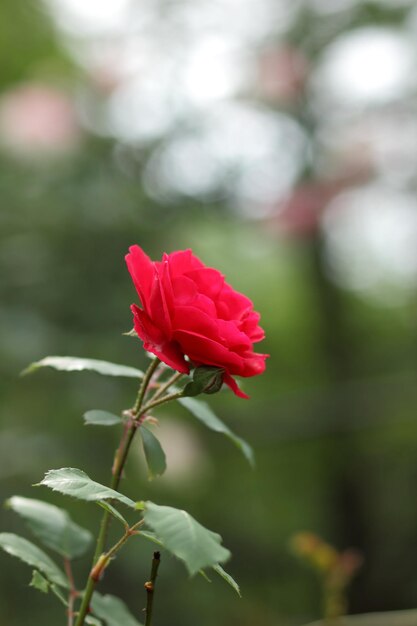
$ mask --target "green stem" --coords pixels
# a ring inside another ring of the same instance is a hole
[[[144,524],[144,520],[142,518],[132,526],[128,528],[123,536],[122,536],[117,543],[113,545],[105,555],[106,558],[109,559],[113,557],[117,552],[132,535],[138,534],[137,529]]]
[[[183,394],[182,390],[165,396],[155,401],[150,402],[143,407],[137,417],[144,415],[149,411],[154,408],[170,401],[175,400],[181,398]]]
[[[93,569],[90,574],[90,578],[97,582],[101,579],[102,574],[107,567],[113,557],[121,548],[128,540],[132,536],[138,534],[137,528],[138,528],[144,524],[144,520],[142,519],[137,522],[131,527],[127,527],[123,536],[105,553],[100,556]]]
[[[122,476],[123,470],[137,427],[137,423],[132,420],[125,442],[124,448],[117,453],[113,469],[113,474],[111,484],[111,488],[117,490]],[[82,601],[75,626],[83,626],[85,618],[88,612],[91,599],[97,581],[92,578],[90,573],[84,592]],[[155,358],[150,365],[143,378],[132,413],[136,416],[139,412],[145,396],[148,385],[154,372],[161,360]],[[102,518],[93,559],[92,571],[103,551],[106,539],[107,531],[110,520],[110,513],[105,511]]]
[[[151,626],[152,619],[153,603],[156,580],[158,570],[160,563],[160,552],[154,552],[153,557],[151,571],[151,576],[149,581],[145,583],[145,588],[147,592],[147,596],[146,617],[145,626]]]
[[[152,397],[153,401],[159,398],[176,382],[185,375],[181,372],[176,372],[173,376],[169,378],[166,382],[161,384],[161,385]]]
[[[133,415],[137,416],[136,415],[142,405],[145,394],[150,381],[154,373],[160,362],[161,359],[155,358],[150,365],[146,372],[142,381],[134,407],[132,411]]]
[[[123,449],[118,451],[113,470],[113,477],[110,485],[111,489],[118,490],[123,471],[132,442],[136,432],[137,424],[133,420],[127,432],[122,435],[125,440],[125,443]],[[102,518],[93,561],[94,564],[102,553],[104,549],[108,526],[110,521],[111,515],[108,511],[105,511]]]
[[[78,614],[76,624],[75,626],[83,626],[86,615],[88,613],[91,599],[95,588],[96,582],[94,579],[89,576],[87,582],[83,595],[82,602]]]
[[[127,528],[124,535],[105,553],[100,556],[91,571],[89,577],[84,594],[82,603],[78,615],[77,624],[80,619],[84,620],[85,616],[88,611],[92,596],[94,592],[96,584],[99,582],[104,571],[112,558],[132,536],[138,534],[137,528],[143,525],[144,521],[142,518],[131,527]],[[84,612],[84,618],[82,616]]]

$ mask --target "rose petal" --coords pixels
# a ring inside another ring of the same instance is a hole
[[[216,300],[219,296],[224,284],[224,276],[217,270],[212,268],[205,267],[191,271],[187,271],[185,275],[195,283],[199,292],[209,297],[213,300]]]
[[[243,317],[244,313],[254,308],[251,300],[242,294],[236,291],[234,291],[232,287],[226,283],[224,284],[216,304],[218,310],[219,316],[225,319],[239,320]]]
[[[171,333],[171,320],[163,284],[161,283],[160,272],[162,273],[160,268],[156,268],[149,302],[148,311],[154,323],[163,330],[166,337],[170,337]]]
[[[159,265],[158,272],[160,278],[161,284],[163,287],[166,306],[169,312],[171,318],[171,312],[173,309],[173,289],[170,271],[169,264],[169,260],[168,255],[164,253],[162,261]]]
[[[163,362],[174,370],[188,375],[190,371],[190,366],[185,360],[181,349],[176,342],[171,341],[162,345],[160,349],[149,344],[147,346],[144,342],[144,349],[153,353]]]
[[[203,268],[204,264],[192,253],[191,249],[186,249],[188,250],[174,252],[168,255],[168,260],[172,279],[176,277],[184,274],[189,271],[196,269]]]
[[[158,346],[162,345],[166,342],[166,338],[161,330],[152,322],[147,313],[136,305],[132,303],[131,308],[134,318],[134,328],[139,337],[145,342]]]
[[[191,304],[198,294],[197,288],[194,282],[190,279],[185,276],[180,276],[172,278],[171,282],[172,286],[172,293],[173,301],[177,305],[186,305]]]
[[[173,341],[168,341],[160,330],[152,323],[147,314],[136,305],[132,304],[131,309],[134,315],[134,327],[136,332],[143,342],[145,350],[153,353],[162,361],[175,370],[185,373],[189,373],[189,364],[185,361],[183,352],[177,342]]]
[[[244,359],[237,354],[232,352],[216,341],[205,336],[186,330],[175,330],[172,336],[177,340],[184,352],[192,361],[197,363],[221,367],[232,374],[240,374],[245,371],[244,363]]]
[[[243,392],[239,387],[236,381],[230,375],[226,373],[223,378],[224,383],[239,397],[244,399],[248,399],[251,397],[250,396]]]
[[[211,317],[203,311],[192,306],[176,306],[174,312],[173,325],[173,336],[179,330],[185,330],[198,333],[199,335],[203,335],[216,341],[220,338],[217,324],[217,320]]]
[[[147,310],[148,303],[150,296],[155,270],[154,265],[150,259],[138,245],[134,245],[129,248],[129,252],[125,257],[126,262],[128,269],[144,309]]]
[[[269,356],[269,354],[262,354],[254,353],[249,357],[244,359],[243,369],[239,375],[243,377],[249,377],[261,374],[265,371],[266,365],[265,361]]]
[[[260,314],[254,311],[250,311],[246,316],[244,316],[239,326],[240,330],[246,334],[247,334],[251,341],[254,343],[261,341],[265,335],[264,330],[258,325],[260,318]]]
[[[193,307],[198,309],[203,312],[214,320],[218,321],[217,317],[217,313],[215,305],[212,299],[202,294],[198,294],[192,304]]]
[[[234,321],[217,320],[217,324],[220,340],[230,349],[238,351],[251,351],[252,343],[247,335],[239,330]]]

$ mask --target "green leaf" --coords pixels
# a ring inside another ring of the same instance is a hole
[[[68,587],[68,583],[64,574],[46,553],[45,553],[35,545],[27,540],[21,537],[11,533],[0,533],[0,547],[7,553],[18,558],[29,565],[40,571],[51,583],[55,583],[63,587]]]
[[[57,370],[66,371],[78,371],[89,370],[103,375],[123,377],[142,378],[144,374],[141,370],[128,366],[116,364],[100,360],[66,356],[48,356],[41,360],[30,364],[20,375],[26,375],[34,372],[43,367],[51,367]]]
[[[228,574],[219,564],[215,564],[212,569],[228,583],[235,591],[237,593],[239,597],[242,597],[240,592],[240,588],[238,584],[233,578],[230,574]]]
[[[74,468],[60,468],[62,469],[50,470],[46,473],[44,479],[37,485],[44,485],[65,495],[69,495],[82,500],[91,501],[97,501],[109,499],[114,499],[118,500],[131,508],[135,508],[135,503],[131,499],[116,491],[90,479],[88,475],[81,470]]]
[[[232,432],[230,428],[217,417],[206,402],[188,397],[178,399],[181,404],[197,418],[202,423],[211,430],[223,434],[229,438],[241,451],[252,467],[255,465],[254,453],[250,445],[243,439]]]
[[[84,425],[93,425],[110,426],[122,423],[123,419],[116,415],[106,411],[100,410],[89,410],[84,415]]]
[[[71,559],[83,555],[87,550],[91,544],[93,538],[90,532],[74,523],[66,511],[53,505],[44,502],[39,500],[26,498],[18,496],[14,496],[6,502],[6,506],[11,509],[24,519],[29,528],[38,539],[46,546],[57,552],[62,556]]]
[[[64,606],[68,607],[68,603],[67,599],[64,596],[61,590],[57,585],[51,583],[50,588],[52,592],[59,600]]]
[[[208,567],[227,560],[231,553],[221,545],[221,536],[200,525],[192,516],[185,511],[166,506],[160,506],[147,501],[144,516],[146,524],[151,527],[166,549],[183,561],[191,576],[203,568]]]
[[[104,620],[107,626],[142,626],[131,613],[122,600],[115,596],[111,595],[102,595],[97,592],[95,592],[92,598],[91,605],[94,614],[97,617]]]
[[[149,531],[140,530],[139,532],[139,536],[141,536],[152,542],[160,547],[164,547],[164,545],[160,539],[153,533]]]
[[[49,591],[50,584],[48,580],[37,570],[34,570],[32,574],[32,578],[30,583],[29,586],[33,587],[42,592],[47,594]]]
[[[166,469],[166,457],[160,443],[153,433],[145,426],[140,427],[140,434],[142,438],[143,446],[148,469],[148,479],[151,480],[163,474]]]
[[[220,576],[235,590],[237,594],[241,597],[240,588],[237,582],[233,578],[230,574],[228,574],[218,563],[214,565],[213,564],[212,569]],[[163,548],[165,547],[163,543],[155,533],[148,531],[140,530],[139,536],[141,536],[155,544]],[[207,582],[211,582],[211,580],[207,574],[203,569],[200,569],[199,572],[207,581]]]
[[[98,501],[97,504],[108,512],[116,519],[122,523],[126,528],[130,525],[128,523],[118,510],[106,501]]]

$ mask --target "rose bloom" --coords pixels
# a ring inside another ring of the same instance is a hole
[[[264,339],[264,331],[259,325],[260,314],[254,311],[251,300],[228,285],[219,270],[207,267],[189,250],[164,254],[161,262],[153,262],[138,245],[133,245],[126,256],[127,265],[143,308],[135,304],[131,306],[134,318],[134,329],[144,344],[144,348],[154,354],[174,370],[188,374],[191,366],[214,366],[224,369],[224,381],[239,397],[248,398],[239,388],[233,376],[249,377],[260,374],[265,370],[265,358],[269,355],[254,353],[253,344]]]

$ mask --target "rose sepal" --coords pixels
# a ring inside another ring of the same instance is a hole
[[[194,368],[193,372],[193,378],[184,388],[182,394],[185,397],[193,397],[203,393],[208,394],[213,394],[219,392],[224,382],[224,369],[211,366],[202,366]]]

